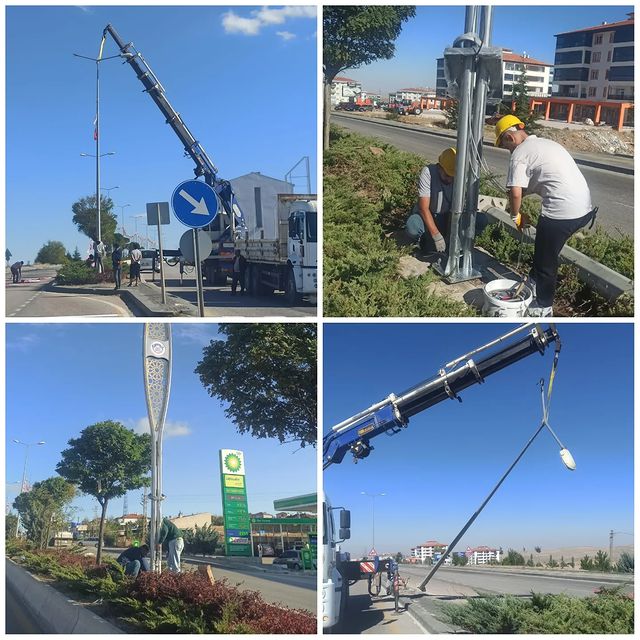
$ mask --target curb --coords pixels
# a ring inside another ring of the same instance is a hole
[[[634,288],[634,282],[626,277],[599,263],[583,254],[570,246],[565,245],[560,254],[561,263],[574,265],[577,269],[579,279],[593,287],[596,291],[609,300],[613,301],[623,294],[633,294]],[[519,240],[521,235],[510,216],[507,212],[492,206],[482,208],[492,222],[502,222],[511,236]],[[524,239],[527,244],[535,243],[535,229],[531,228],[528,234],[524,234]]]
[[[6,588],[11,591],[22,607],[37,623],[44,633],[51,634],[123,634],[121,630],[102,618],[84,608],[81,604],[69,599],[51,586],[40,582],[26,570],[7,558],[6,563]]]
[[[338,117],[362,121],[405,130],[432,136],[446,138],[450,140],[456,140],[457,136],[440,131],[435,131],[427,130],[423,127],[401,123],[397,123],[386,121],[380,119],[366,118],[360,116],[352,115],[339,114]],[[633,166],[629,167],[609,164],[579,157],[572,156],[576,164],[617,173],[629,175],[634,175],[634,170]],[[495,148],[495,145],[483,138],[483,146],[486,146]],[[628,158],[630,156],[624,155],[614,157]]]

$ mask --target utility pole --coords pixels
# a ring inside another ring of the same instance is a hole
[[[502,49],[490,46],[492,26],[492,6],[466,6],[464,33],[455,40],[452,46],[445,50],[445,72],[450,96],[458,99],[458,128],[456,146],[456,169],[453,187],[450,230],[447,245],[447,255],[435,268],[449,284],[476,278],[481,275],[473,266],[473,253],[475,234],[475,220],[477,211],[482,157],[485,113],[488,96],[495,102],[502,97]]]
[[[143,545],[146,539],[147,523],[147,492],[146,487],[143,489],[142,502],[142,513],[143,517],[142,526],[142,532],[141,536]]]
[[[161,511],[162,491],[162,437],[170,393],[171,379],[171,323],[146,323],[144,327],[143,348],[144,383],[152,445],[150,550],[151,570],[159,574],[161,570],[162,553],[157,541],[162,515]]]

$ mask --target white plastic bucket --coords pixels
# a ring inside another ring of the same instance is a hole
[[[486,284],[483,290],[484,296],[484,302],[482,312],[484,316],[491,317],[523,317],[533,298],[533,293],[530,287],[525,285],[522,291],[523,299],[513,301],[509,300],[503,301],[492,296],[491,293],[495,291],[508,289],[517,285],[519,282],[509,279],[498,279]]]

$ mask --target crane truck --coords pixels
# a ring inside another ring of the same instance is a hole
[[[554,367],[557,363],[561,347],[560,336],[552,323],[545,329],[540,325],[523,325],[443,366],[436,375],[397,395],[393,394],[334,426],[323,438],[323,469],[342,462],[347,454],[351,454],[355,463],[368,457],[374,449],[370,440],[382,434],[395,435],[408,427],[410,418],[445,400],[461,401],[460,392],[473,385],[484,383],[489,376],[535,353],[544,354],[551,345],[555,344]],[[339,630],[345,617],[349,595],[349,587],[359,580],[367,579],[371,582],[372,576],[387,569],[388,561],[375,557],[365,561],[351,560],[349,553],[342,551],[340,545],[350,538],[351,519],[349,510],[341,506],[333,506],[326,494],[323,498],[323,522],[322,611],[323,627],[327,632]],[[334,516],[337,511],[340,517],[337,525]],[[483,354],[480,359],[473,360],[479,354]]]
[[[279,290],[285,291],[288,301],[293,304],[304,295],[315,296],[317,292],[317,215],[316,196],[307,194],[294,198],[278,196],[275,225],[276,233],[274,238],[250,238],[252,230],[247,227],[245,216],[229,181],[218,178],[217,168],[205,150],[167,99],[164,88],[140,52],[136,50],[132,42],[126,43],[112,25],[108,24],[103,31],[102,46],[109,34],[120,51],[120,56],[128,63],[183,145],[185,152],[195,163],[194,174],[215,190],[222,205],[221,213],[203,230],[211,237],[213,247],[211,253],[203,261],[203,275],[210,285],[225,284],[232,271],[235,250],[239,248],[247,259],[250,289],[254,294],[264,294]],[[164,255],[179,256],[179,250],[166,250]]]

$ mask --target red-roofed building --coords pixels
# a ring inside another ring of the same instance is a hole
[[[468,564],[473,565],[488,564],[493,562],[500,563],[500,551],[486,546],[480,546],[473,548],[467,548],[466,553],[468,560]]]
[[[358,95],[362,92],[361,82],[347,77],[336,76],[331,83],[331,102],[332,106],[345,102],[353,102]]]
[[[427,560],[433,560],[434,556],[442,553],[447,549],[447,544],[433,540],[429,540],[411,549],[411,557],[418,559],[416,560],[423,563]]]
[[[529,56],[525,51],[521,54],[516,54],[512,50],[503,48],[503,89],[504,97],[507,98],[512,94],[513,88],[513,84],[518,81],[522,73],[525,72],[528,95],[541,97],[550,95],[552,90],[553,72],[553,65]]]

